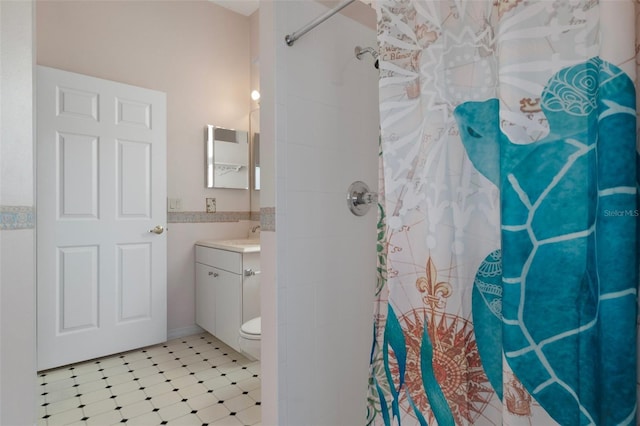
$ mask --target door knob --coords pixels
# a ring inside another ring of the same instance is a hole
[[[154,229],[149,230],[150,233],[161,234],[162,234],[164,230],[163,226],[159,225],[158,225],[153,228]]]

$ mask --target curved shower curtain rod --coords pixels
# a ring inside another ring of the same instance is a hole
[[[296,40],[300,38],[308,32],[340,11],[347,6],[354,2],[356,0],[345,0],[337,6],[310,22],[299,30],[285,36],[285,41],[288,46],[292,46]]]

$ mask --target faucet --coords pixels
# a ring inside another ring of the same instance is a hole
[[[251,233],[256,233],[257,230],[260,229],[260,225],[257,225],[251,228]]]

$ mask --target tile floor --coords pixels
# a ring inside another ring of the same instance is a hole
[[[99,426],[122,424],[137,426],[172,425],[188,426],[193,425],[260,425],[261,413],[260,364],[256,361],[251,361],[207,333],[170,340],[165,343],[103,358],[45,371],[38,373],[40,400],[38,426],[80,425]]]

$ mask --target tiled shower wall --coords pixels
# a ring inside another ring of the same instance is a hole
[[[354,54],[355,46],[376,47],[375,11],[358,1],[349,8],[361,8],[372,24],[367,26],[339,14],[310,32],[290,47],[284,43],[284,37],[326,11],[321,3],[307,1],[261,2],[261,16],[262,124],[263,156],[265,179],[276,183],[272,188],[261,191],[261,206],[275,206],[275,232],[262,233],[263,345],[263,424],[295,425],[300,424],[363,424],[365,418],[368,362],[370,348],[375,277],[376,207],[363,217],[355,217],[347,210],[346,191],[353,181],[362,180],[376,191],[378,148],[378,73],[370,56],[358,61]],[[264,258],[270,253],[276,253],[272,263]]]
[[[34,50],[32,16],[34,7],[31,2],[3,2],[0,7],[0,247],[0,425],[26,425],[35,423],[36,386],[35,367],[35,271],[34,244],[33,113],[32,63]]]

